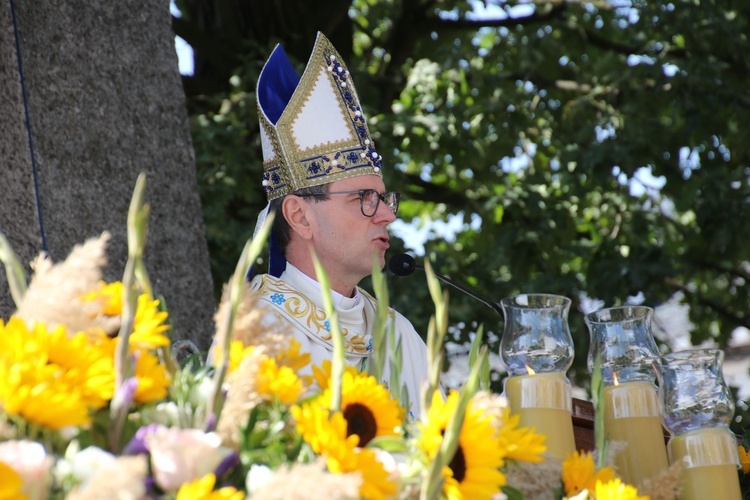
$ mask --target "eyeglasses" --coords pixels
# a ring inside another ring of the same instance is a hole
[[[358,194],[360,199],[360,205],[362,214],[366,217],[374,217],[382,200],[395,216],[398,210],[401,194],[397,192],[388,192],[381,194],[377,191],[373,189],[363,189],[355,191],[345,191],[321,193],[320,195],[315,195],[322,197],[326,195],[337,194]]]

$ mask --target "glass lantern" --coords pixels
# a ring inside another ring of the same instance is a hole
[[[604,433],[614,451],[614,462],[619,474],[625,482],[642,488],[646,481],[655,477],[668,468],[668,460],[655,382],[659,355],[651,329],[653,309],[645,306],[624,306],[601,309],[586,315],[585,321],[590,333],[590,347],[588,355],[588,368],[593,372],[597,358],[600,363],[601,375],[605,386],[599,411],[603,412]]]
[[[729,428],[735,407],[731,393],[724,380],[722,370],[723,352],[717,349],[696,349],[676,352],[664,356],[659,370],[660,386],[659,393],[664,423],[672,434],[668,447],[670,462],[682,462],[682,500],[691,500],[710,498],[739,500],[741,496],[737,470],[740,466],[736,438]]]
[[[550,294],[522,294],[501,299],[501,304],[505,319],[501,347],[501,357],[510,375],[505,381],[505,392],[512,413],[520,416],[520,426],[535,427],[536,431],[546,436],[547,453],[562,460],[576,449],[573,431],[571,387],[565,373],[572,364],[574,353],[573,343],[568,324],[568,314],[571,302],[569,298]]]

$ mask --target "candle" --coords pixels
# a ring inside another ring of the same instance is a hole
[[[546,436],[547,453],[556,458],[563,460],[569,454],[575,452],[576,448],[574,438],[572,418],[571,385],[563,373],[554,372],[507,377],[505,384],[505,390],[511,413],[520,416],[519,425],[525,427],[534,427],[536,432]]]
[[[680,496],[681,500],[701,500],[705,499],[740,500],[741,496],[738,473],[739,462],[736,441],[730,429],[723,427],[696,430],[672,438],[669,443],[669,456],[672,463],[683,461],[683,471],[681,477],[682,492]]]
[[[615,450],[614,462],[618,475],[627,483],[642,487],[647,479],[654,478],[669,467],[656,389],[652,382],[634,381],[605,387],[603,396],[604,428],[605,435]]]

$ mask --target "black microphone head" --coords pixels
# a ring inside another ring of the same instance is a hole
[[[407,254],[397,254],[390,258],[389,263],[389,268],[392,273],[398,276],[406,276],[412,274],[417,267],[415,259],[411,256]]]

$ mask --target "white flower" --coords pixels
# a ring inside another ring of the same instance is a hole
[[[158,424],[169,427],[179,425],[180,421],[179,417],[180,411],[176,403],[174,402],[162,402],[151,408],[146,408],[141,411],[141,414],[144,424]]]
[[[185,483],[200,478],[206,474],[214,471],[223,460],[232,453],[231,449],[220,446],[222,442],[216,433],[208,433],[195,429],[160,428],[150,434],[146,438],[151,456],[151,462],[155,483],[166,492],[175,492]]]
[[[41,444],[28,440],[12,440],[0,443],[0,460],[10,466],[20,475],[23,482],[22,491],[30,500],[42,500],[47,498],[51,479],[51,470],[53,459],[46,455],[45,449]]]
[[[73,457],[71,466],[73,475],[84,487],[88,481],[102,470],[115,463],[116,457],[112,454],[102,449],[95,446],[90,446],[79,452]]]
[[[252,465],[246,477],[246,488],[248,493],[252,494],[269,481],[273,476],[273,472],[267,465]]]
[[[194,408],[200,408],[205,407],[211,394],[213,381],[211,377],[207,376],[201,378],[201,382],[191,388],[188,400]]]

